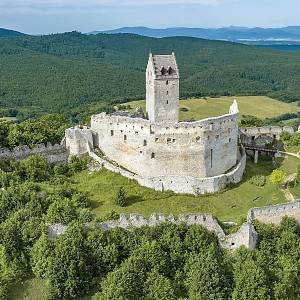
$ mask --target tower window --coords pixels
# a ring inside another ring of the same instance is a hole
[[[143,146],[147,146],[147,141],[145,139],[143,142]]]
[[[114,135],[114,131],[112,130],[110,132],[112,137]]]
[[[124,135],[124,141],[127,141],[127,135]]]
[[[169,92],[169,91],[167,91],[166,93],[168,96]]]
[[[155,157],[155,153],[151,153],[151,159],[154,159]]]
[[[211,169],[213,166],[213,149],[211,149],[210,152],[210,157],[211,165]]]
[[[166,103],[167,104],[170,102],[167,100]]]
[[[166,85],[170,84],[169,83],[168,79],[166,82]]]

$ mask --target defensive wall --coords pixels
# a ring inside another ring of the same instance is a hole
[[[153,213],[148,219],[141,215],[132,214],[128,217],[124,215],[120,216],[119,220],[113,221],[109,221],[97,224],[102,230],[111,230],[118,227],[129,230],[133,228],[139,228],[145,226],[156,226],[165,223],[179,224],[183,223],[189,226],[196,224],[204,227],[209,231],[215,234],[218,238],[221,247],[225,249],[233,250],[238,248],[242,245],[250,249],[255,249],[257,238],[257,234],[254,228],[251,224],[244,224],[236,233],[226,236],[223,230],[217,221],[211,214],[198,213],[184,214],[179,215],[177,219],[174,215],[167,217],[162,214]],[[48,225],[48,238],[53,241],[58,237],[66,232],[69,226],[61,224]],[[91,224],[84,224],[85,228],[89,228]]]
[[[252,221],[256,220],[262,223],[271,224],[271,223],[275,224],[279,224],[283,217],[286,216],[293,218],[300,222],[300,202],[298,199],[297,201],[284,204],[263,207],[257,208],[253,208],[249,210],[247,217],[248,222],[252,222]]]
[[[238,138],[237,113],[230,114],[219,117],[207,119],[195,122],[170,123],[162,124],[153,124],[147,119],[123,117],[103,114],[92,116],[91,123],[91,130],[95,136],[94,141],[94,146],[99,147],[109,159],[117,162],[130,171],[143,177],[174,176],[188,176],[201,178],[206,177],[212,177],[225,173],[237,164],[238,159],[237,140]]]
[[[66,163],[68,160],[69,154],[64,144],[57,144],[53,145],[49,144],[45,145],[40,143],[33,148],[29,148],[28,146],[22,146],[16,147],[12,149],[4,148],[0,148],[0,160],[21,160],[26,158],[32,155],[40,155],[46,157],[49,163]]]
[[[189,176],[171,176],[143,177],[133,173],[121,167],[116,164],[98,156],[89,146],[88,142],[86,146],[88,148],[88,154],[103,167],[113,172],[118,173],[125,177],[135,180],[141,185],[162,192],[170,189],[176,193],[184,193],[197,195],[209,193],[214,193],[224,188],[231,183],[239,183],[242,179],[246,163],[246,154],[243,148],[241,150],[241,154],[239,154],[239,163],[229,172],[218,176],[202,178],[198,178]]]
[[[228,235],[227,236],[215,218],[210,214],[201,213],[181,214],[177,218],[173,215],[166,217],[162,214],[153,213],[149,219],[148,219],[141,215],[132,214],[128,217],[124,215],[120,216],[119,220],[100,223],[97,225],[104,230],[111,230],[118,227],[130,230],[135,227],[139,228],[143,226],[156,226],[163,223],[170,223],[177,224],[184,223],[189,226],[195,224],[200,225],[216,235],[222,248],[232,250],[238,249],[239,247],[244,246],[249,249],[255,249],[258,240],[258,236],[252,224],[254,220],[267,224],[279,224],[285,216],[293,218],[300,222],[300,200],[289,203],[250,209],[247,216],[247,223],[244,223],[236,233]],[[61,235],[65,233],[68,228],[68,225],[60,224],[52,224],[47,226],[48,236],[49,240],[54,240]],[[84,224],[85,228],[89,228],[91,224]]]
[[[291,135],[296,133],[299,132],[299,128],[297,128],[290,126],[282,126],[284,127],[278,126],[265,126],[263,127],[257,127],[239,128],[240,136],[240,142],[242,143],[249,144],[251,143],[257,139],[262,136],[267,136],[272,137],[273,141],[275,139],[279,139],[281,134],[284,132],[291,134]]]

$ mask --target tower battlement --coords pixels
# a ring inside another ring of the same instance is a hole
[[[177,123],[179,120],[179,71],[174,52],[170,55],[154,55],[150,54],[146,71],[146,109],[149,120],[155,123]]]

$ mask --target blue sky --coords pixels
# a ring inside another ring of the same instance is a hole
[[[190,27],[220,27],[233,25],[237,26],[262,27],[278,27],[290,25],[300,25],[300,0],[154,0],[150,1],[146,0],[0,0],[0,27],[8,28],[35,34],[60,32],[76,30],[83,32],[109,29],[126,26],[145,26],[158,28],[183,26]]]

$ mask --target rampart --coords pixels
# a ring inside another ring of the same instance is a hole
[[[120,216],[119,220],[100,223],[97,225],[103,230],[111,230],[118,227],[129,230],[133,228],[139,228],[145,226],[156,226],[165,223],[179,224],[184,223],[188,226],[196,224],[204,227],[209,231],[215,234],[218,238],[222,248],[233,250],[238,248],[242,245],[250,249],[254,249],[256,245],[257,235],[254,228],[251,224],[244,224],[237,233],[226,236],[223,230],[217,221],[211,214],[192,213],[179,215],[177,219],[174,215],[167,217],[162,214],[153,213],[148,219],[141,215],[132,214],[128,217],[124,215]],[[50,240],[54,240],[61,235],[65,233],[68,228],[68,225],[57,224],[48,225],[48,237]],[[86,223],[85,227],[88,229],[91,225]]]
[[[291,134],[291,135],[296,133],[299,132],[299,128],[297,129],[291,126],[282,126],[284,127],[276,126],[266,126],[264,127],[255,127],[239,128],[240,135],[240,139],[241,143],[245,143],[249,144],[255,140],[256,139],[262,136],[268,136],[273,138],[271,139],[279,139],[281,134],[284,132]]]
[[[201,178],[217,176],[226,172],[236,165],[238,152],[237,149],[238,129],[237,122],[238,114],[234,113],[214,118],[205,119],[195,122],[187,122],[159,124],[155,124],[146,119],[123,117],[125,116],[107,115],[104,113],[98,115],[92,116],[91,123],[91,130],[95,136],[94,141],[94,145],[99,147],[109,159],[115,161],[133,173],[138,174],[143,177],[154,177],[170,175],[188,176]]]
[[[40,143],[33,148],[29,148],[28,146],[24,146],[16,147],[11,150],[7,148],[0,148],[0,160],[21,160],[26,158],[32,155],[40,155],[46,157],[49,163],[67,163],[69,154],[64,145],[57,144],[53,145],[49,144],[45,145]]]
[[[286,216],[293,218],[300,222],[300,200],[297,201],[289,203],[270,206],[263,207],[259,208],[253,208],[249,210],[247,217],[248,222],[252,222],[252,221],[256,220],[262,223],[271,224],[271,223],[275,224],[279,224],[283,217]]]
[[[242,179],[246,163],[246,152],[241,148],[241,154],[239,157],[239,163],[229,172],[218,176],[203,178],[199,178],[188,176],[176,176],[168,175],[170,176],[147,177],[142,177],[127,170],[100,157],[93,152],[90,148],[88,154],[103,167],[113,172],[118,173],[130,179],[136,180],[141,185],[159,191],[163,191],[170,190],[176,193],[184,193],[197,195],[216,192],[224,188],[231,183],[239,183]]]

